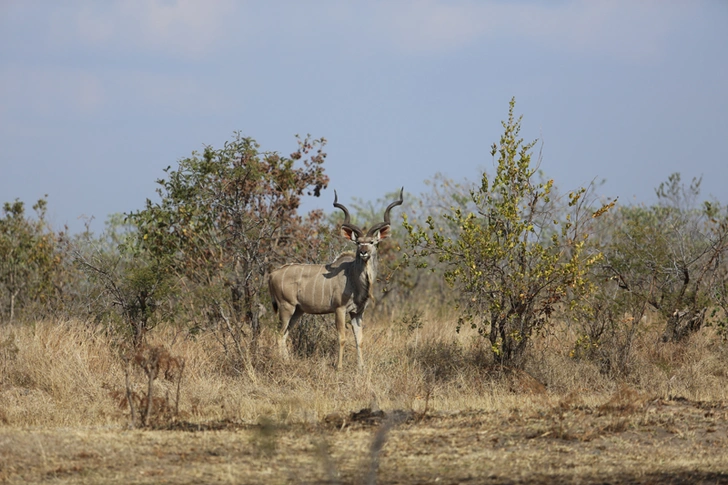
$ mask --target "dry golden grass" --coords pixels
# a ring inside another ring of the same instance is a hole
[[[351,341],[342,372],[333,369],[335,347],[321,349],[310,357],[277,358],[274,330],[266,329],[252,365],[236,369],[212,333],[191,337],[169,326],[150,333],[150,345],[163,345],[172,355],[185,360],[178,417],[157,424],[157,430],[129,430],[129,409],[125,402],[125,362],[116,342],[101,330],[76,320],[0,326],[0,481],[72,483],[195,483],[217,481],[256,483],[295,482],[359,483],[374,475],[386,483],[427,482],[439,475],[445,483],[469,480],[493,483],[603,482],[656,483],[728,483],[728,459],[721,450],[728,444],[728,347],[707,328],[683,344],[661,344],[658,327],[647,329],[635,340],[630,374],[617,381],[601,374],[596,364],[568,357],[573,341],[569,328],[559,328],[533,346],[531,364],[523,371],[506,372],[492,365],[486,342],[472,331],[455,332],[453,323],[423,316],[416,326],[381,318],[365,329],[366,372],[358,373]],[[351,413],[364,408],[379,408],[406,421],[372,428]],[[155,381],[155,396],[169,400],[175,383],[161,378]],[[146,382],[140,369],[131,369],[134,391],[143,394]]]

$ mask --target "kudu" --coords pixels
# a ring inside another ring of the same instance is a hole
[[[362,315],[372,294],[377,270],[377,244],[390,235],[390,212],[392,208],[403,203],[403,187],[398,199],[387,207],[384,213],[384,221],[375,225],[366,231],[351,223],[349,213],[346,207],[338,202],[338,197],[335,193],[334,207],[341,209],[344,213],[345,219],[340,228],[340,235],[358,245],[355,253],[343,253],[331,264],[288,264],[272,272],[269,279],[269,288],[274,310],[278,313],[280,320],[279,348],[281,353],[285,358],[288,354],[286,343],[287,336],[303,314],[327,314],[334,313],[336,326],[339,336],[339,350],[336,368],[341,369],[345,339],[345,317],[349,314],[357,351],[358,365],[360,369],[364,367],[362,352]]]

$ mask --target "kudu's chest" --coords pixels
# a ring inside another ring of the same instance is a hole
[[[371,297],[376,274],[372,260],[369,260],[368,263],[361,264],[359,261],[354,264],[359,263],[359,267],[349,275],[348,287],[351,298],[347,305],[347,312],[359,314],[364,311]]]

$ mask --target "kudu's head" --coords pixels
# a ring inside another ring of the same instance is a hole
[[[343,205],[338,203],[338,197],[335,190],[335,196],[334,207],[341,209],[344,213],[345,219],[341,226],[340,234],[347,239],[357,244],[356,258],[365,262],[376,254],[376,246],[382,240],[389,237],[391,228],[389,215],[392,208],[403,203],[403,187],[400,192],[399,199],[391,203],[386,209],[384,215],[383,222],[376,224],[365,231],[350,222],[350,216],[347,208]]]

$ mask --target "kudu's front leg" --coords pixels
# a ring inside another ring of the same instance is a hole
[[[364,369],[364,363],[362,353],[363,336],[362,321],[362,314],[351,314],[351,323],[352,329],[354,336],[357,354],[359,371]]]

